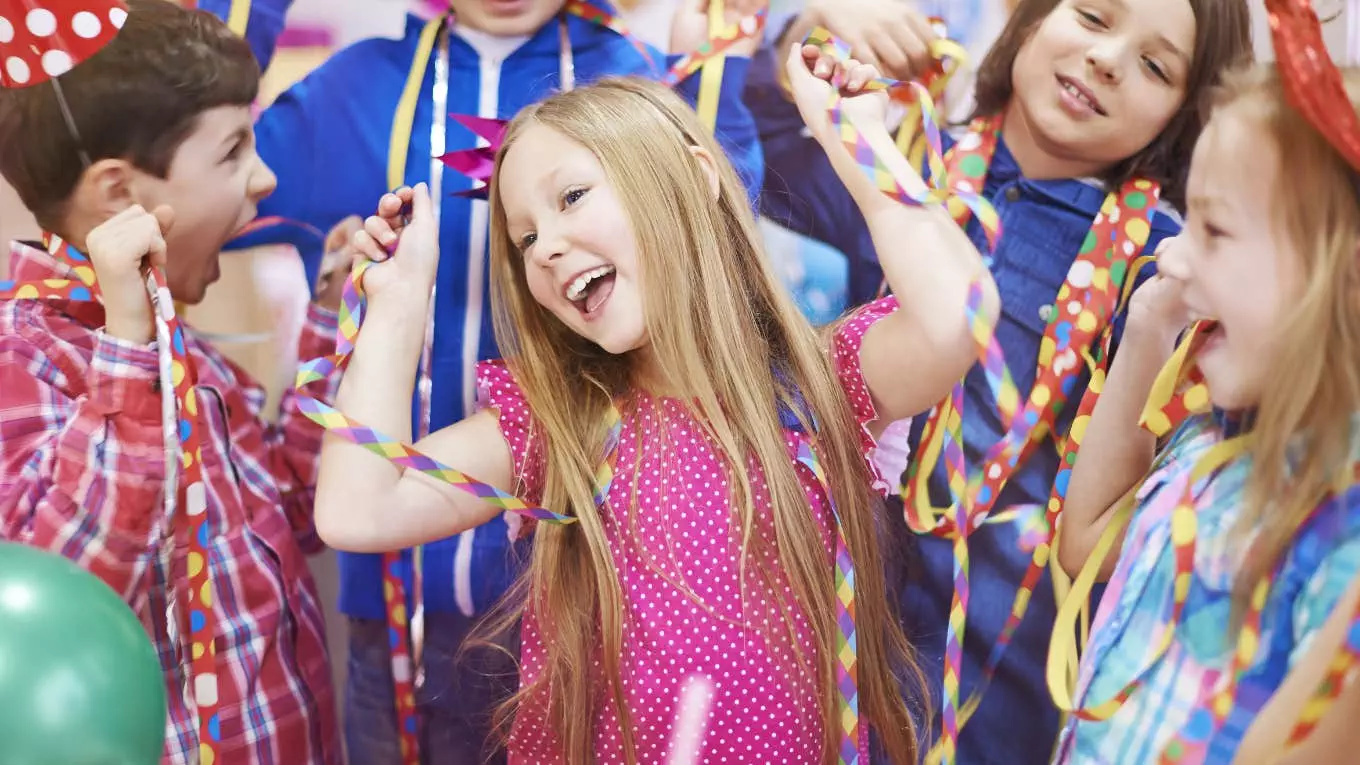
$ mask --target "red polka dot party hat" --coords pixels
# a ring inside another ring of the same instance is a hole
[[[126,5],[119,0],[0,0],[0,87],[22,88],[53,80],[94,55],[117,35],[128,15]]]

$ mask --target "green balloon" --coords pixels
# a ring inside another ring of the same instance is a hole
[[[0,765],[157,765],[162,751],[166,721],[166,691],[155,649],[137,616],[107,584],[63,557],[24,545],[0,542]]]

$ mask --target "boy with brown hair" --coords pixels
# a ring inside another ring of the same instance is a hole
[[[22,286],[0,304],[0,537],[56,551],[98,574],[139,613],[163,664],[169,704],[164,763],[324,765],[341,762],[321,607],[304,555],[320,550],[311,512],[321,430],[301,416],[292,395],[285,396],[277,425],[263,418],[264,389],[188,327],[172,343],[186,364],[197,412],[184,414],[201,432],[202,490],[181,501],[189,451],[168,450],[179,470],[169,472],[156,325],[143,271],[148,265],[162,269],[171,298],[193,305],[219,275],[217,258],[224,242],[255,216],[258,202],[274,190],[275,178],[255,152],[250,106],[258,89],[259,70],[249,46],[214,16],[158,0],[126,0],[127,16],[110,1],[109,21],[123,26],[106,46],[57,80],[0,90],[0,170],[44,228],[67,244],[46,249],[17,241],[11,246],[10,276],[22,285],[66,278],[86,282],[97,301],[23,299]],[[339,294],[328,289],[310,306],[298,356],[305,359],[333,352]],[[202,578],[205,563],[211,598],[185,584]],[[185,520],[201,513],[201,531],[190,535]],[[47,25],[26,25],[39,44]]]

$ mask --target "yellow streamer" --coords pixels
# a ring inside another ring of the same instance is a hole
[[[1083,610],[1089,607],[1090,594],[1103,565],[1127,526],[1137,503],[1137,493],[1143,482],[1139,481],[1117,503],[1093,550],[1076,578],[1068,595],[1061,603],[1053,629],[1046,671],[1046,680],[1055,704],[1065,716],[1078,711],[1075,698],[1076,684],[1069,668],[1079,663],[1078,634],[1078,621]],[[1213,446],[1195,465],[1186,478],[1188,483],[1182,490],[1186,492],[1245,451],[1248,443],[1246,437],[1236,437]],[[1123,700],[1117,697],[1082,712],[1098,719],[1108,719],[1122,706]],[[1175,624],[1169,624],[1161,651],[1169,647]],[[1157,470],[1168,454],[1164,451],[1149,471],[1149,475]]]
[[[422,30],[415,53],[413,62],[396,111],[390,138],[387,177],[388,190],[394,190],[404,185],[406,168],[415,114],[425,74],[441,28],[446,22],[446,16],[440,15],[427,22]]]
[[[725,55],[720,55],[710,60],[702,66],[700,88],[697,104],[697,112],[700,119],[710,132],[715,131],[720,91],[724,73]],[[721,34],[725,27],[725,4],[723,0],[710,0],[708,10],[709,37],[713,38]]]
[[[233,0],[228,17],[228,26],[231,31],[238,36],[244,37],[246,33],[252,4],[252,0]]]

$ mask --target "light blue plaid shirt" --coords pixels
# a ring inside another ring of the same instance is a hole
[[[1249,455],[1234,460],[1209,479],[1197,507],[1198,527],[1193,579],[1185,612],[1168,651],[1158,659],[1155,654],[1172,609],[1175,567],[1170,518],[1197,461],[1225,437],[1218,418],[1203,416],[1184,424],[1166,448],[1171,452],[1141,488],[1118,564],[1100,604],[1081,665],[1076,698],[1079,706],[1090,707],[1105,703],[1141,674],[1143,683],[1108,721],[1092,722],[1071,719],[1062,733],[1056,763],[1154,763],[1229,668],[1237,638],[1228,631],[1234,578],[1248,542],[1232,534],[1242,508],[1251,462]],[[1353,487],[1319,509],[1301,531],[1282,559],[1262,617],[1261,647],[1238,692],[1238,708],[1211,741],[1208,762],[1230,762],[1252,718],[1282,682],[1360,570],[1360,487]],[[1353,437],[1352,456],[1360,459],[1360,438]],[[1360,434],[1359,416],[1352,431]]]

